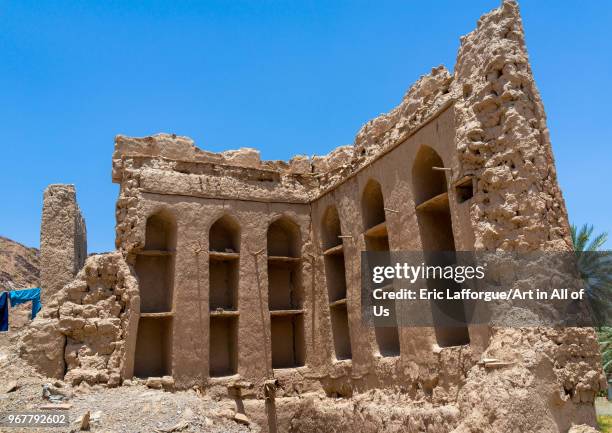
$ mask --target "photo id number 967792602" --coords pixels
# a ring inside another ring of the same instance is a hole
[[[0,413],[0,427],[52,427],[65,426],[69,425],[69,418],[67,414],[55,411],[50,412],[18,412]]]

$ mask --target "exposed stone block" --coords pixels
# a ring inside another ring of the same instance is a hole
[[[44,193],[42,215],[40,249],[41,286],[41,295],[43,299],[50,298],[66,284],[70,282],[83,265],[87,256],[86,226],[76,200],[76,192],[73,185],[58,185],[49,185]]]

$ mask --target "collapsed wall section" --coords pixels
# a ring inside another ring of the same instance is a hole
[[[463,37],[457,60],[453,87],[459,96],[456,103],[457,119],[456,142],[463,173],[476,177],[472,217],[475,222],[476,249],[494,250],[498,248],[515,251],[552,250],[560,251],[572,249],[567,212],[557,181],[549,134],[542,102],[533,77],[525,45],[525,37],[517,4],[513,1],[504,1],[502,7],[484,16],[479,20],[477,29]]]
[[[40,248],[41,296],[43,300],[49,299],[66,284],[71,281],[83,265],[87,256],[87,245],[85,221],[77,203],[75,185],[55,184],[47,187],[44,193],[42,214]]]
[[[137,281],[132,271],[119,252],[90,256],[76,278],[66,285],[50,298],[37,317],[21,337],[20,354],[42,374],[65,380],[74,385],[85,382],[91,385],[100,384],[115,386],[120,384],[126,370],[132,371],[140,301]]]
[[[485,15],[479,20],[477,29],[462,38],[454,74],[453,91],[456,95],[456,147],[462,175],[473,178],[473,196],[470,207],[470,217],[474,231],[474,250],[533,251],[566,251],[572,249],[567,212],[557,180],[544,110],[529,64],[518,5],[515,1],[505,0],[500,8]],[[567,431],[573,422],[595,425],[594,400],[597,393],[606,388],[595,333],[592,329],[550,329],[546,328],[500,329],[494,328],[489,330],[488,346],[482,356],[508,361],[513,367],[490,371],[478,366],[471,370],[456,400],[463,416],[456,432],[489,431]],[[522,278],[531,278],[527,273]]]

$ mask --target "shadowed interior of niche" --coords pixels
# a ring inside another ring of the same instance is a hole
[[[171,311],[174,267],[174,254],[176,239],[176,223],[171,215],[161,212],[151,216],[147,219],[145,235],[145,248],[137,253],[135,265],[135,271],[138,276],[141,299],[141,313],[147,313]]]
[[[134,375],[141,378],[166,376],[171,374],[172,332],[172,318],[168,317],[154,318],[143,317],[139,320],[136,349],[135,354]]]
[[[370,178],[363,191],[361,204],[362,206],[362,216],[364,232],[364,238],[367,251],[389,252],[389,244],[388,231],[384,206],[384,199],[380,183]],[[396,316],[395,303],[393,300],[385,300],[378,304],[389,310],[390,317],[385,318],[388,326],[375,326],[375,337],[378,348],[378,353],[383,357],[400,355],[400,346],[399,335]],[[389,262],[388,258],[385,262]]]
[[[237,357],[238,317],[211,317],[210,324],[210,350],[209,371],[210,377],[218,377],[232,375],[237,372]]]
[[[210,312],[209,347],[209,373],[211,377],[232,375],[237,372],[238,324],[239,324],[238,297],[240,265],[240,242],[241,232],[239,224],[228,215],[224,215],[211,226],[209,234],[209,308]]]
[[[348,319],[346,275],[344,249],[342,237],[339,215],[335,206],[330,206],[326,211],[323,218],[321,230],[321,240],[323,249],[326,281],[330,311],[331,328],[333,337],[335,356],[337,360],[352,359],[352,351],[350,339],[350,332]]]
[[[134,374],[139,377],[172,375],[171,361],[173,320],[172,315],[173,307],[172,303],[174,274],[174,255],[176,244],[176,221],[170,213],[161,211],[147,218],[145,233],[145,248],[137,252],[135,263],[135,271],[138,277],[140,294],[140,316],[138,327],[134,365]]]
[[[224,215],[215,222],[210,229],[209,246],[210,251],[230,253],[238,253],[240,250],[240,239],[241,231],[238,223],[234,219],[227,215]]]
[[[455,264],[454,256],[455,246],[447,186],[446,171],[438,169],[445,167],[442,158],[430,146],[422,146],[418,152],[412,169],[413,191],[415,199],[420,238],[425,257],[426,264],[433,266],[445,266]],[[463,301],[459,300],[437,300],[431,301],[437,344],[442,347],[464,345],[470,342],[468,329],[465,323],[465,313]],[[460,285],[445,281],[427,280],[428,290],[443,289],[442,285],[447,285],[450,292],[460,291]],[[449,318],[455,319],[450,324]]]
[[[272,368],[289,368],[303,366],[305,361],[304,320],[301,251],[301,236],[299,226],[288,218],[284,217],[271,223],[267,232],[268,282],[268,304],[270,312]]]

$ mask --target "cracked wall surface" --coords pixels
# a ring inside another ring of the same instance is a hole
[[[67,283],[72,280],[83,264],[87,255],[86,230],[85,222],[77,203],[74,185],[57,184],[48,186],[44,192],[43,203],[40,246],[41,289],[41,298],[49,298],[58,291]]]
[[[116,386],[121,384],[125,371],[133,361],[133,346],[136,335],[136,323],[140,302],[137,280],[119,252],[90,256],[74,280],[67,284],[48,301],[36,319],[21,337],[20,355],[47,376],[63,379],[75,386],[85,381],[90,385],[101,384]]]

